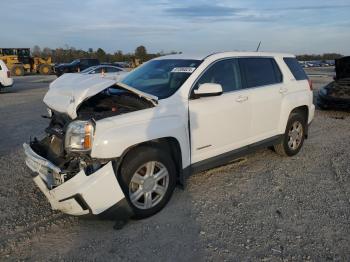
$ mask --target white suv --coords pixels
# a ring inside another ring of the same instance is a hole
[[[9,87],[13,85],[13,79],[11,78],[11,74],[6,65],[1,59],[0,61],[0,89],[5,87]]]
[[[44,98],[51,120],[44,137],[24,145],[27,166],[35,172],[34,180],[54,208],[73,215],[113,213],[117,215],[132,215],[139,218],[150,216],[162,209],[169,200],[177,183],[183,184],[185,177],[189,174],[221,165],[253,149],[274,146],[276,152],[285,156],[293,156],[299,152],[308,133],[308,127],[314,116],[312,86],[295,57],[289,54],[227,52],[201,56],[172,55],[153,59],[133,71],[120,82],[98,76],[73,82],[65,81],[53,82]]]

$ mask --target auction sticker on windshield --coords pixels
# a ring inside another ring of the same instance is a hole
[[[196,68],[194,67],[174,67],[176,68],[172,69],[171,73],[192,73],[194,72]]]

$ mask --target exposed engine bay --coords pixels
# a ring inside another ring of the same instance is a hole
[[[345,79],[340,79],[331,83],[326,87],[328,96],[334,97],[337,98],[350,99],[350,78],[343,78]]]
[[[125,92],[121,93],[117,95],[113,95],[108,89],[90,98],[81,104],[77,111],[78,119],[93,119],[97,120],[109,117],[123,114],[148,108],[153,107],[153,106],[150,102],[131,93]]]
[[[327,89],[328,91],[328,95],[332,97],[346,99],[350,99],[350,57],[344,57],[339,59],[338,60],[337,58],[335,67],[336,75],[335,81],[328,85]]]
[[[350,110],[350,57],[344,57],[336,60],[335,67],[336,75],[335,80],[324,87],[320,89],[318,97],[318,106],[323,109],[329,109]]]
[[[35,138],[30,143],[31,148],[40,156],[51,161],[55,165],[61,169],[63,177],[61,182],[68,180],[78,173],[83,168],[88,176],[109,161],[108,159],[104,160],[100,160],[92,159],[89,154],[77,152],[68,152],[65,147],[66,132],[69,124],[74,121],[81,120],[90,120],[93,122],[106,118],[149,108],[154,107],[151,102],[131,92],[110,87],[87,99],[78,106],[76,119],[72,119],[66,114],[51,110],[51,116],[45,117],[50,119],[49,125],[45,130],[46,136],[42,139]]]

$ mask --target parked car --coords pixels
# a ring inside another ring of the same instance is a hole
[[[322,109],[331,109],[350,110],[350,56],[345,57],[335,60],[335,67],[336,75],[335,80],[319,90],[318,97],[317,105]]]
[[[273,145],[276,152],[283,156],[294,156],[301,150],[314,114],[312,87],[305,73],[293,55],[255,52],[225,52],[202,56],[175,55],[159,57],[141,65],[118,83],[106,78],[91,78],[64,84],[54,81],[44,99],[51,120],[43,138],[37,138],[24,145],[27,166],[34,172],[34,181],[47,198],[53,208],[72,215],[103,214],[115,211],[116,215],[131,216],[142,218],[155,214],[167,204],[177,183],[183,184],[187,175],[224,164],[252,150]]]
[[[0,89],[7,87],[9,87],[13,85],[13,79],[11,77],[11,73],[9,69],[7,67],[5,63],[1,60],[0,61]]]
[[[98,79],[103,78],[111,80],[116,82],[121,80],[129,73],[123,69],[110,65],[100,65],[94,66],[88,68],[84,70],[79,73],[66,73],[57,78],[49,87],[56,87],[68,89],[67,88],[69,85],[72,90],[77,88],[74,83],[82,81],[87,81],[88,78],[94,78]]]
[[[82,74],[90,75],[93,74],[100,74],[102,75],[116,77],[117,80],[119,80],[124,77],[128,74],[128,70],[127,72],[124,68],[122,68],[112,65],[104,65],[100,64],[102,65],[94,66],[90,67],[80,72]]]
[[[99,60],[97,59],[84,58],[82,59],[77,59],[73,61],[70,63],[62,63],[54,66],[54,71],[55,73],[58,77],[65,73],[70,73],[79,72],[84,70],[92,66],[95,66],[100,64]]]

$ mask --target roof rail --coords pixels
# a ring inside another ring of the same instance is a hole
[[[216,54],[223,53],[221,52],[214,52],[210,54],[203,58],[203,60],[204,60],[209,57]]]

